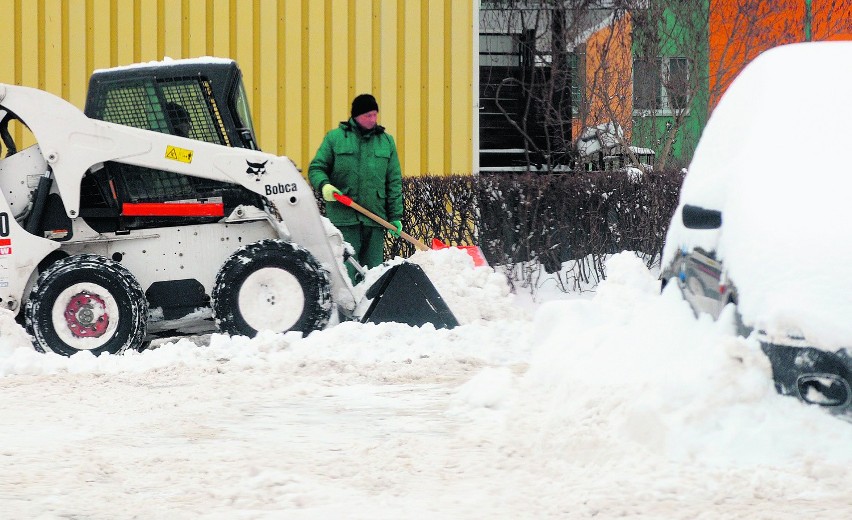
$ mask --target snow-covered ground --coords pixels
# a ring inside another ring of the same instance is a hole
[[[141,353],[96,358],[83,354],[70,358],[36,353],[8,314],[0,314],[0,509],[4,518],[223,518],[651,518],[771,518],[848,517],[852,511],[852,425],[774,392],[769,366],[756,343],[733,336],[730,320],[696,319],[674,289],[659,295],[657,279],[631,253],[622,253],[608,261],[608,280],[593,294],[572,298],[542,286],[537,300],[509,294],[492,270],[447,262],[450,256],[426,258],[437,284],[457,287],[448,299],[467,324],[450,331],[391,324],[345,323],[308,336],[263,334],[253,339],[219,336],[176,340]]]

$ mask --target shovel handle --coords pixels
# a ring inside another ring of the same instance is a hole
[[[353,209],[369,218],[389,230],[395,231],[398,229],[394,225],[367,209],[357,203],[348,196],[334,192],[334,196],[337,201]],[[403,231],[399,233],[403,239],[415,246],[416,249],[424,251],[431,250],[427,245]]]

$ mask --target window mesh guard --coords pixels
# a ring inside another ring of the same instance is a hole
[[[206,79],[194,77],[157,79],[156,85],[153,80],[135,80],[134,84],[118,83],[107,84],[102,87],[107,90],[100,98],[94,112],[103,120],[128,126],[186,137],[201,141],[218,144],[227,144],[226,136],[214,100],[208,94],[211,90]],[[118,182],[124,185],[125,202],[159,202],[190,199],[202,199],[221,196],[223,191],[233,190],[237,187],[231,184],[148,168],[120,163],[111,163],[107,165]]]

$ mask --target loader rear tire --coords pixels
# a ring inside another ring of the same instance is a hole
[[[140,349],[146,334],[148,307],[144,292],[131,273],[117,262],[97,255],[83,254],[60,259],[41,273],[31,291],[24,312],[27,331],[33,336],[35,349],[69,356],[87,350],[96,356],[102,353],[119,353],[129,349]]]
[[[332,309],[329,274],[307,250],[284,241],[269,239],[247,245],[234,252],[218,272],[212,294],[214,316],[219,330],[229,334],[253,337],[261,330],[270,330],[274,332],[300,331],[306,333],[323,328],[328,322]]]

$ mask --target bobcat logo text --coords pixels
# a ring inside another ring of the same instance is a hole
[[[279,183],[277,186],[271,185],[265,185],[265,191],[266,195],[290,193],[296,192],[298,188],[297,187],[296,183],[292,183],[284,184]]]

